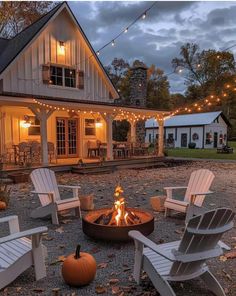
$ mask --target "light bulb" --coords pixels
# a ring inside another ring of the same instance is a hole
[[[111,44],[113,46],[115,46],[115,41],[113,40]]]
[[[142,19],[145,19],[146,17],[146,12],[142,15]]]
[[[128,31],[128,27],[127,27],[124,32],[127,33]]]

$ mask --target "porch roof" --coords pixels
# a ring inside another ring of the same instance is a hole
[[[145,119],[155,117],[170,116],[170,111],[152,109],[148,108],[144,108],[137,106],[119,105],[112,103],[108,103],[96,101],[77,100],[71,99],[42,98],[38,99],[34,98],[25,98],[14,96],[10,96],[4,95],[0,97],[0,103],[12,105],[18,105],[22,106],[31,107],[37,105],[50,109],[61,110],[66,111],[68,110],[76,112],[95,113],[112,113],[116,119],[129,119],[129,117],[136,119]]]

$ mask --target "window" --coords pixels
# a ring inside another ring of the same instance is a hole
[[[63,84],[63,68],[59,67],[51,66],[50,69],[50,83],[54,85],[57,85],[62,86]]]
[[[169,133],[167,138],[167,142],[168,144],[172,144],[174,141],[174,134],[173,133]]]
[[[76,71],[73,69],[69,69],[65,68],[64,70],[65,76],[65,86],[68,87],[75,87],[76,85]]]
[[[76,70],[74,69],[60,67],[54,66],[50,66],[50,84],[55,85],[75,88],[76,86]]]
[[[85,119],[85,135],[88,136],[95,136],[96,132],[95,127],[95,120],[93,119]]]
[[[39,119],[35,116],[29,116],[29,120],[31,124],[31,125],[28,129],[28,134],[29,136],[33,136],[40,135],[40,123]]]
[[[208,145],[212,143],[212,137],[211,133],[206,133],[206,139],[205,143]]]

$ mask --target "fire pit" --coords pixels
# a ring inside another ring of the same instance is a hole
[[[115,191],[114,198],[114,204],[112,208],[103,208],[96,210],[92,211],[85,216],[82,220],[82,224],[83,232],[87,235],[96,239],[116,241],[126,241],[130,240],[128,233],[131,230],[138,230],[144,234],[144,235],[148,235],[153,232],[154,228],[154,219],[153,215],[146,211],[141,209],[136,208],[132,208],[126,207],[126,203],[124,198],[122,195],[123,191],[121,187],[117,186]]]

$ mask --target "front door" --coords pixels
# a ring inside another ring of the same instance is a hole
[[[181,133],[181,147],[186,148],[187,146],[187,133]]]
[[[58,158],[78,157],[78,123],[77,119],[71,118],[56,118],[56,130],[57,150],[57,154]]]
[[[216,132],[214,132],[214,148],[217,148],[218,144],[218,133]]]

